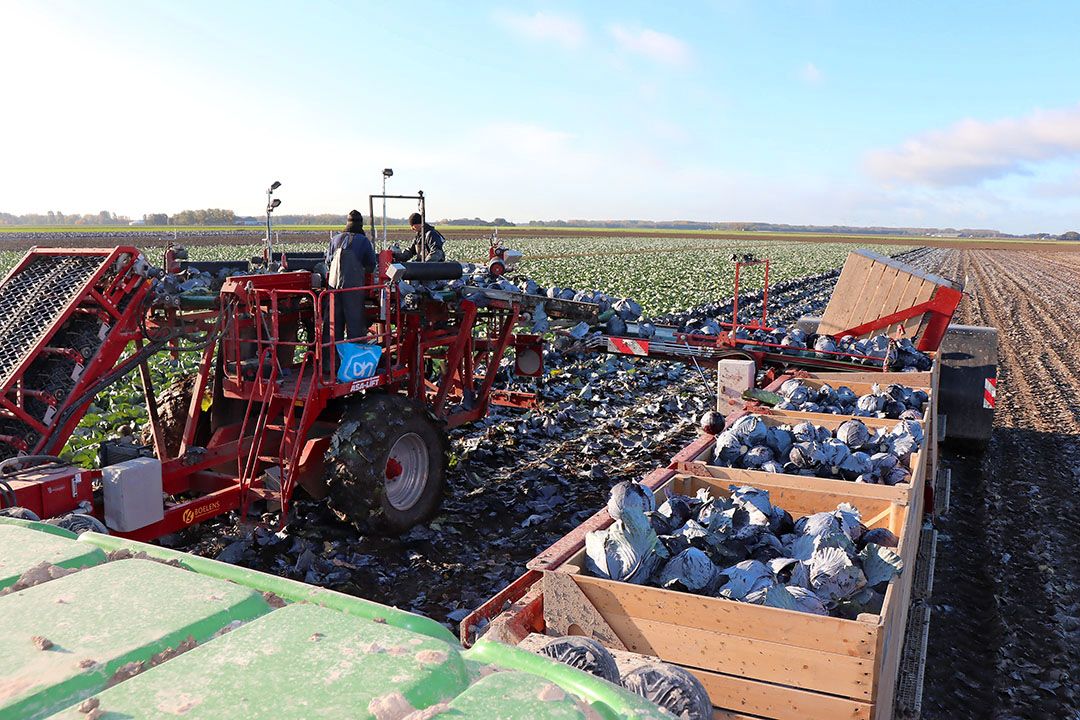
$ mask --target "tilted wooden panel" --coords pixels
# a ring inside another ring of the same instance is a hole
[[[940,286],[954,287],[952,282],[867,250],[858,250],[849,254],[818,328],[819,333],[835,334],[932,299],[936,288]],[[923,329],[925,315],[903,322],[906,335],[914,340]],[[895,323],[888,328],[865,334],[894,333],[899,324]]]

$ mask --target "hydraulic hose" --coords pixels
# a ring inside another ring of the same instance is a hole
[[[0,462],[0,475],[13,475],[31,469],[31,466],[36,466],[54,464],[63,464],[62,458],[51,455],[30,455],[28,456],[18,456],[6,459]]]

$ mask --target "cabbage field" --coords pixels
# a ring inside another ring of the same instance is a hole
[[[859,247],[848,243],[790,243],[774,240],[756,241],[694,238],[600,236],[596,237],[537,237],[506,239],[503,243],[524,253],[525,259],[520,271],[541,285],[601,290],[615,296],[634,298],[644,306],[647,317],[683,310],[731,295],[733,275],[732,253],[772,259],[771,274],[772,282],[806,276],[840,266],[849,252]],[[248,257],[260,253],[260,245],[202,244],[188,246],[193,260],[222,260]],[[487,261],[488,238],[463,239],[454,237],[447,240],[447,258],[465,261]],[[275,247],[290,251],[323,251],[328,233],[311,232],[312,242],[289,242]],[[23,255],[22,251],[0,249],[0,272],[6,272]],[[751,270],[744,275],[744,288],[755,289],[761,287],[761,270]],[[874,251],[890,255],[903,250],[905,246],[873,245]],[[160,249],[146,248],[150,261],[160,263]]]

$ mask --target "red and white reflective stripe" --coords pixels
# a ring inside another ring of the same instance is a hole
[[[996,400],[997,377],[993,378],[987,378],[984,383],[984,388],[983,407],[986,408],[991,409],[995,408]]]
[[[647,356],[649,352],[649,346],[648,341],[609,337],[607,340],[607,347],[609,352],[641,356]]]

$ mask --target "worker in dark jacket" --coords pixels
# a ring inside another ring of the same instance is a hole
[[[366,283],[365,275],[374,271],[378,261],[372,244],[363,231],[363,218],[359,211],[353,210],[348,213],[345,229],[331,239],[326,252],[326,263],[329,269],[328,278],[328,287],[337,290],[363,287]],[[336,294],[334,301],[334,336],[336,340],[361,338],[367,335],[367,324],[364,319],[364,303],[366,292],[344,292]],[[324,342],[329,342],[329,308],[324,304]]]
[[[362,215],[358,210],[353,210],[348,213],[344,231],[333,237],[326,252],[326,263],[329,268],[332,264],[335,252],[340,248],[348,248],[367,272],[372,273],[378,261],[372,244],[364,233]]]
[[[412,246],[401,252],[395,253],[394,261],[403,262],[415,259],[422,262],[445,262],[444,238],[433,226],[422,221],[422,216],[418,213],[413,213],[409,218],[409,223],[416,234]]]

